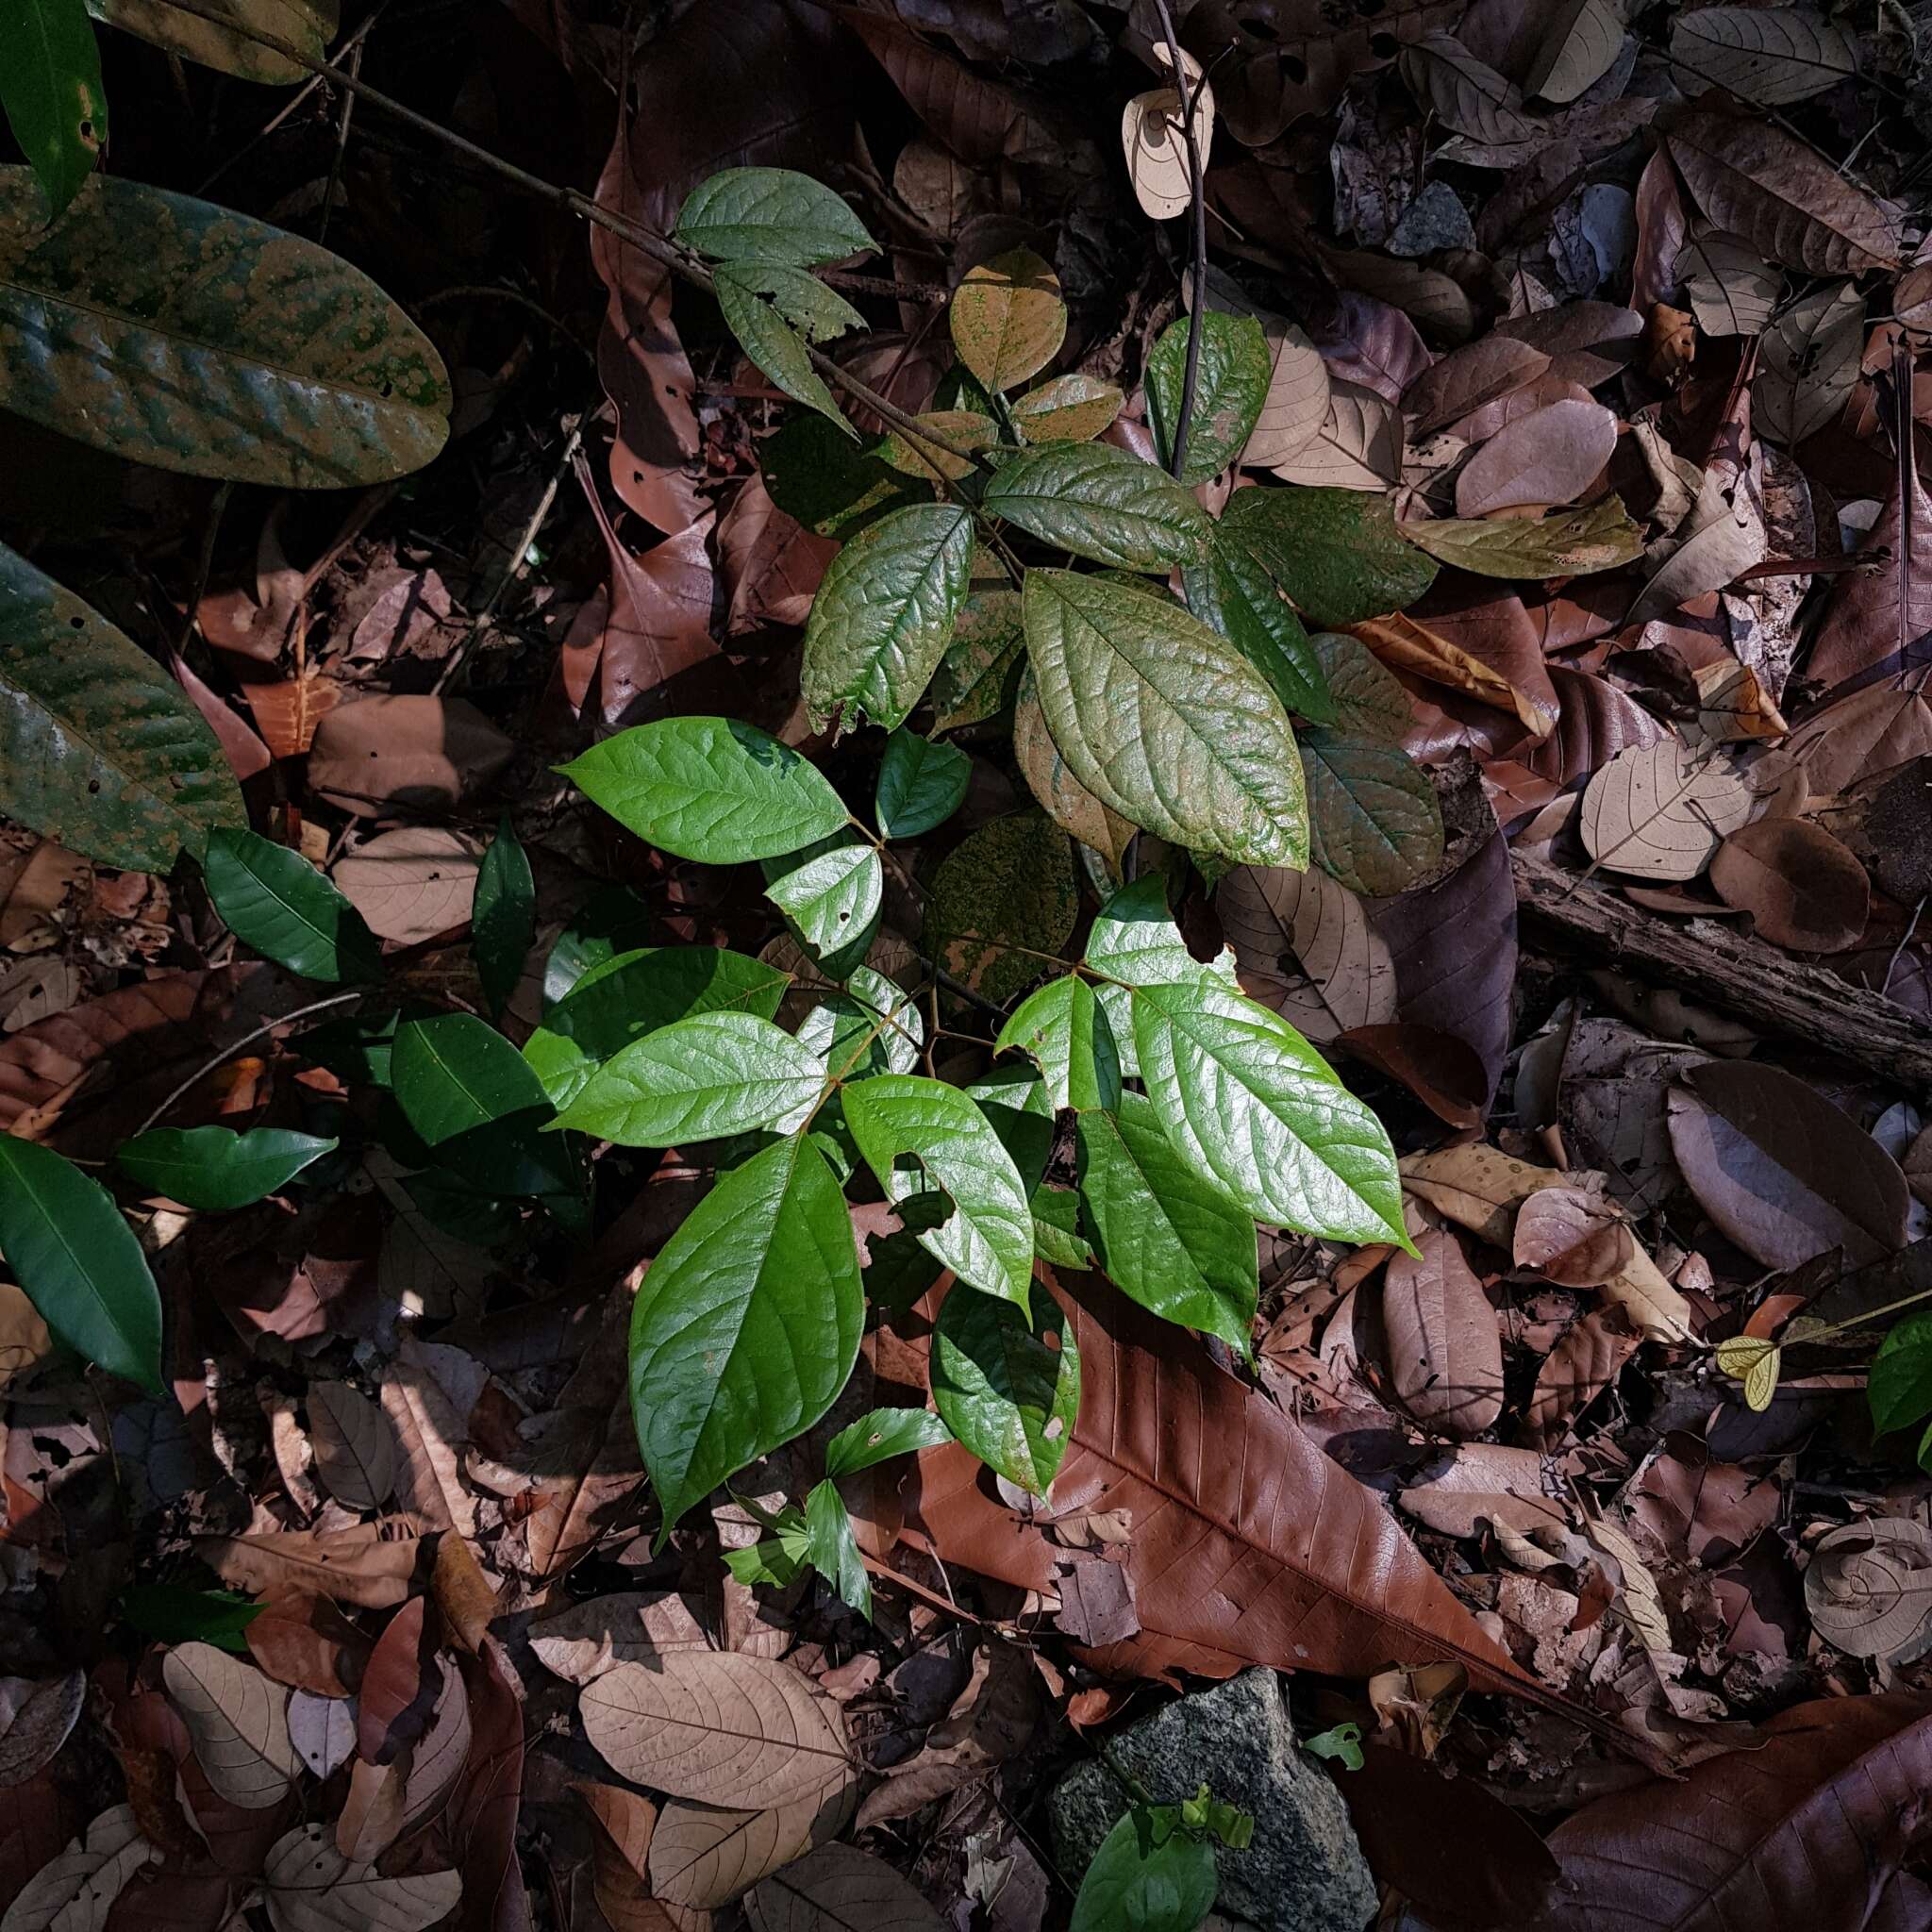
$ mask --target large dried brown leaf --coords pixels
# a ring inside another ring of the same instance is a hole
[[[1641,1338],[1626,1329],[1606,1311],[1591,1308],[1572,1324],[1541,1366],[1524,1415],[1525,1437],[1541,1449],[1553,1450],[1559,1446],[1571,1424],[1615,1378],[1639,1347]]]
[[[1847,694],[1815,711],[1793,731],[1784,749],[1803,762],[1811,792],[1824,797],[1847,790],[1862,776],[1882,772],[1932,751],[1932,705],[1922,692],[1907,686],[1879,685]]]
[[[441,825],[410,825],[377,834],[343,856],[334,867],[333,879],[379,938],[402,944],[416,944],[464,924],[471,919],[481,858],[481,845],[467,835]]]
[[[290,1831],[272,1849],[262,1872],[269,1917],[275,1932],[421,1932],[441,1920],[457,1904],[463,1887],[457,1872],[444,1870],[392,1877],[380,1876],[373,1866],[346,1859],[318,1824]]]
[[[404,1747],[415,1741],[427,1728],[443,1684],[436,1657],[436,1631],[428,1615],[428,1598],[418,1596],[407,1603],[390,1622],[371,1652],[358,1692],[358,1749],[363,1760],[379,1765],[391,1764]]]
[[[42,1682],[13,1677],[0,1678],[0,1790],[17,1787],[33,1777],[59,1750],[79,1714],[87,1695],[86,1674],[76,1670]]]
[[[944,1921],[910,1884],[884,1860],[848,1845],[831,1844],[819,1849],[764,1880],[746,1900],[747,1914],[757,1932],[842,1932],[845,1927],[865,1927],[867,1932],[941,1932]]]
[[[399,1453],[395,1472],[395,1487],[399,1504],[439,1527],[453,1528],[469,1538],[476,1532],[476,1499],[460,1475],[462,1456],[469,1440],[468,1424],[433,1372],[434,1352],[407,1336],[380,1391],[381,1408],[392,1428]]]
[[[171,1649],[162,1664],[165,1684],[192,1736],[197,1760],[221,1799],[245,1809],[264,1809],[279,1804],[302,1765],[289,1737],[286,1691],[251,1665],[208,1643],[191,1642]]]
[[[1593,674],[1551,664],[1548,674],[1560,708],[1556,730],[1540,744],[1524,748],[1519,757],[1529,771],[1557,786],[1566,787],[1592,774],[1629,746],[1655,744],[1665,736],[1665,726],[1650,712],[1616,686]]]
[[[1415,375],[1402,394],[1403,407],[1412,419],[1412,430],[1419,438],[1466,416],[1477,408],[1535,381],[1548,370],[1551,358],[1541,350],[1508,335],[1493,334],[1449,354]]]
[[[618,1662],[650,1663],[661,1650],[714,1647],[686,1599],[669,1592],[625,1591],[587,1600],[532,1625],[528,1636],[533,1652],[547,1670],[574,1684],[585,1686]]]
[[[322,720],[311,746],[308,770],[310,788],[333,804],[357,815],[379,815],[393,811],[446,812],[488,786],[507,766],[514,751],[512,741],[468,701],[426,695],[385,695],[360,698],[333,709]]]
[[[591,1822],[592,1890],[599,1908],[615,1932],[674,1932],[675,1924],[664,1905],[650,1896],[647,1862],[658,1808],[641,1795],[612,1786],[579,1781],[571,1786]]]
[[[736,1810],[673,1801],[662,1807],[652,1841],[649,1874],[654,1894],[687,1914],[724,1907],[767,1875],[841,1833],[852,1819],[857,1794],[857,1775],[841,1772],[819,1790],[768,1810]]]
[[[1730,833],[1711,862],[1709,883],[1725,904],[1750,912],[1757,935],[1794,951],[1817,954],[1844,951],[1860,944],[1871,908],[1870,882],[1863,864],[1842,842],[1819,826],[1801,820],[1768,817]]]
[[[228,1585],[257,1594],[290,1589],[324,1595],[364,1607],[389,1607],[406,1601],[420,1565],[425,1567],[428,1547],[412,1519],[390,1519],[342,1533],[279,1532],[236,1537],[197,1538],[196,1552]]]
[[[1514,716],[1534,741],[1541,741],[1555,728],[1560,707],[1544,660],[1537,627],[1517,593],[1447,572],[1447,579],[1411,609],[1350,628],[1390,667],[1453,689]]]
[[[1453,1232],[1430,1227],[1418,1238],[1419,1257],[1400,1253],[1391,1258],[1384,1283],[1382,1305],[1393,1384],[1407,1409],[1426,1426],[1447,1436],[1465,1438],[1482,1434],[1500,1415],[1503,1392],[1500,1332],[1495,1314]]]
[[[716,530],[720,562],[728,595],[727,630],[733,638],[769,626],[802,627],[828,563],[841,546],[807,528],[774,503],[759,473],[744,482]]]
[[[1592,401],[1558,400],[1516,418],[1492,437],[1457,476],[1456,508],[1458,517],[1475,517],[1520,506],[1559,506],[1574,503],[1596,479],[1617,447],[1618,421],[1610,410]]]
[[[272,1678],[324,1699],[348,1699],[359,1681],[370,1650],[369,1641],[326,1597],[298,1590],[278,1590],[268,1596],[243,1634],[252,1657]]]
[[[1592,860],[1612,870],[1659,883],[1695,878],[1707,868],[1724,838],[1750,819],[1756,800],[1743,775],[1719,752],[1693,753],[1674,737],[1625,749],[1596,773],[1585,793],[1578,827]]]
[[[339,1382],[316,1382],[309,1386],[307,1398],[317,1472],[329,1491],[347,1507],[358,1511],[379,1508],[393,1491],[395,1470],[395,1443],[381,1410],[355,1389]]]
[[[131,1807],[120,1804],[103,1812],[89,1824],[84,1840],[78,1838],[32,1877],[24,1890],[8,1904],[8,1932],[102,1932],[114,1903],[137,1874],[157,1857],[157,1847],[143,1839]]]
[[[1353,1028],[1388,1024],[1397,1016],[1397,979],[1387,943],[1374,931],[1361,899],[1324,872],[1241,866],[1229,874],[1215,890],[1215,906],[1246,993],[1283,1015],[1307,1037],[1321,1043]]]
[[[1897,678],[1932,661],[1932,492],[1928,494],[1914,459],[1899,460],[1889,502],[1859,551],[1859,560],[1875,566],[1845,575],[1836,586],[1805,669],[1807,680],[1831,691],[1855,679]],[[1906,445],[1916,453],[1915,440]]]

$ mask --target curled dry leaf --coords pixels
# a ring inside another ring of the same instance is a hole
[[[1556,401],[1511,421],[1484,445],[1457,476],[1456,507],[1458,517],[1474,518],[1522,506],[1553,506],[1572,504],[1597,479],[1615,450],[1618,435],[1617,419],[1609,409],[1592,401]]]
[[[1186,214],[1191,202],[1188,144],[1181,123],[1181,100],[1175,87],[1148,91],[1131,98],[1123,112],[1122,142],[1130,180],[1142,211],[1157,222]],[[1183,51],[1187,92],[1193,105],[1191,118],[1194,142],[1203,173],[1208,168],[1215,115],[1212,87],[1201,83],[1199,62]]]
[[[865,1927],[867,1932],[941,1932],[944,1921],[895,1870],[881,1859],[851,1846],[833,1844],[819,1849],[764,1880],[746,1900],[746,1912],[757,1932],[838,1932],[846,1927]]]
[[[1773,818],[1747,824],[1727,837],[1710,864],[1710,884],[1725,904],[1752,913],[1755,930],[1766,940],[1798,952],[1831,953],[1857,947],[1863,939],[1871,909],[1870,883],[1864,866],[1843,843],[1821,827],[1802,820]]]
[[[366,1607],[390,1607],[405,1601],[426,1549],[414,1521],[393,1518],[341,1533],[276,1532],[242,1537],[206,1537],[196,1540],[197,1554],[231,1587],[258,1594],[291,1589]]]
[[[1425,1425],[1456,1438],[1480,1435],[1501,1412],[1503,1385],[1500,1334],[1494,1311],[1452,1231],[1429,1227],[1418,1238],[1419,1257],[1398,1253],[1390,1261],[1384,1285],[1383,1310],[1394,1386],[1407,1410]]]
[[[366,1510],[381,1507],[394,1490],[395,1446],[385,1418],[375,1405],[345,1383],[313,1383],[307,1397],[318,1474],[336,1499],[350,1509]]]
[[[174,1647],[162,1660],[163,1682],[189,1730],[197,1761],[220,1798],[244,1809],[265,1809],[279,1803],[301,1768],[287,1724],[287,1692],[251,1665],[206,1642],[191,1642]]]
[[[1215,905],[1247,994],[1278,1012],[1313,1041],[1325,1042],[1355,1027],[1386,1024],[1397,1016],[1396,975],[1388,946],[1371,926],[1362,900],[1324,872],[1240,866],[1216,888]]]
[[[1596,774],[1584,794],[1578,827],[1591,858],[1618,872],[1652,880],[1679,881],[1697,877],[1708,864],[1724,838],[1745,824],[1754,810],[1754,796],[1746,779],[1720,752],[1693,753],[1674,738],[1625,749]]]
[[[462,1881],[456,1871],[435,1871],[396,1877],[380,1876],[373,1866],[344,1858],[320,1824],[310,1824],[287,1833],[270,1851],[262,1872],[269,1917],[276,1932],[423,1932],[451,1912],[462,1895]]]
[[[651,1669],[636,1663],[617,1663],[584,1689],[579,1705],[586,1734],[611,1767],[637,1783],[701,1803],[722,1807],[777,1806],[819,1791],[850,1762],[834,1707],[819,1697],[802,1675],[789,1666],[744,1655],[693,1650],[664,1653]]]
[[[1519,1208],[1514,1231],[1512,1257],[1518,1267],[1535,1270],[1559,1285],[1579,1289],[1599,1286],[1615,1278],[1630,1264],[1636,1247],[1628,1225],[1607,1200],[1575,1188],[1552,1188],[1532,1194]]]
[[[1914,1519],[1891,1516],[1862,1520],[1831,1532],[1816,1545],[1805,1574],[1806,1604],[1815,1628],[1831,1644],[1849,1655],[1881,1659],[1892,1666],[1911,1661],[1932,1645],[1932,1532]]]

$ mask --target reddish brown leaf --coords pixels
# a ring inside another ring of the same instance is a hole
[[[735,638],[769,625],[802,626],[824,573],[840,545],[806,528],[773,502],[760,474],[747,478],[718,527],[717,538],[721,565],[728,590],[727,632]]]
[[[458,1659],[469,1698],[474,1740],[450,1804],[445,1826],[463,1878],[463,1902],[458,1924],[466,1932],[493,1932],[509,1897],[521,1890],[522,1878],[514,1850],[524,1769],[523,1707],[515,1674],[495,1639],[486,1639],[480,1657]]]
[[[1486,1069],[1475,1050],[1457,1036],[1410,1023],[1354,1028],[1338,1036],[1336,1043],[1405,1086],[1435,1114],[1450,1125],[1464,1129],[1481,1126],[1489,1090]]]
[[[197,1554],[228,1584],[255,1594],[297,1588],[366,1607],[384,1607],[403,1603],[409,1594],[411,1580],[428,1550],[412,1523],[393,1519],[338,1533],[279,1532],[233,1538],[205,1537],[196,1540]]]
[[[1774,943],[1804,953],[1843,952],[1861,943],[1871,910],[1870,884],[1864,867],[1845,845],[1817,825],[1799,820],[1767,817],[1729,835],[1712,860],[1709,884],[1728,906],[1751,912],[1756,933]]]
[[[1613,1381],[1639,1347],[1641,1338],[1629,1330],[1608,1310],[1591,1308],[1573,1323],[1542,1363],[1525,1412],[1525,1436],[1531,1442],[1549,1450],[1559,1445],[1571,1423]]]
[[[1531,1194],[1519,1208],[1514,1231],[1512,1257],[1517,1267],[1536,1270],[1559,1285],[1574,1288],[1597,1287],[1613,1279],[1628,1266],[1634,1253],[1634,1241],[1628,1226],[1605,1198],[1579,1188],[1550,1188]]]
[[[244,1632],[251,1657],[263,1671],[279,1682],[328,1698],[347,1698],[360,1681],[370,1650],[369,1641],[327,1598],[298,1590],[284,1590],[271,1594]]]
[[[345,691],[340,683],[310,669],[295,678],[271,683],[242,685],[242,693],[255,716],[256,724],[270,752],[278,759],[297,756],[309,750],[323,719],[341,703]]]
[[[1548,355],[1510,336],[1497,334],[1485,337],[1445,356],[1416,376],[1402,395],[1403,408],[1412,417],[1411,433],[1420,437],[1468,415],[1474,410],[1537,379],[1551,366]]]
[[[1503,1389],[1500,1332],[1494,1311],[1452,1231],[1429,1227],[1417,1239],[1420,1257],[1397,1253],[1389,1263],[1381,1297],[1393,1386],[1409,1412],[1432,1430],[1454,1437],[1474,1437],[1488,1429],[1501,1412]]]
[[[175,675],[216,736],[237,778],[244,781],[267,769],[273,761],[270,749],[249,724],[193,672],[191,666],[176,653],[170,653],[170,664]]]
[[[1885,510],[1858,551],[1859,561],[1874,566],[1840,578],[1804,669],[1807,680],[1830,691],[1857,679],[1860,685],[1880,677],[1896,679],[1908,671],[1922,669],[1932,657],[1932,501],[1914,459],[1900,459]],[[1908,438],[1906,448],[1916,453],[1916,441]]]
[[[332,803],[358,815],[380,815],[391,810],[441,812],[468,800],[501,774],[514,752],[511,741],[468,701],[423,695],[364,697],[342,705],[323,718],[312,741],[308,768],[310,787]]]
[[[436,1658],[437,1632],[428,1615],[428,1599],[418,1596],[408,1602],[389,1624],[372,1650],[358,1689],[358,1746],[360,1757],[373,1764],[387,1765],[425,1732],[442,1683]]]
[[[1517,756],[1530,771],[1564,788],[1590,774],[1629,745],[1657,743],[1666,733],[1657,719],[1618,688],[1595,675],[1554,665],[1550,667],[1551,683],[1560,707],[1557,728],[1542,743],[1524,748]]]

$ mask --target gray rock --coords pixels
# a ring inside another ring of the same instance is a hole
[[[1296,1751],[1293,1725],[1277,1675],[1257,1667],[1211,1689],[1173,1702],[1108,1740],[1112,1758],[1161,1803],[1178,1803],[1208,1783],[1216,1797],[1247,1809],[1255,1818],[1254,1840],[1244,1852],[1217,1849],[1221,1880],[1218,1907],[1269,1932],[1361,1932],[1376,1910],[1377,1891],[1337,1789],[1314,1762]],[[1084,1872],[1108,1831],[1128,1807],[1128,1797],[1105,1763],[1094,1757],[1073,1768],[1052,1791],[1047,1806],[1059,1865],[1070,1877]]]
[[[1403,213],[1385,244],[1391,254],[1415,258],[1443,249],[1469,248],[1474,246],[1474,234],[1468,212],[1454,191],[1444,182],[1431,181]]]

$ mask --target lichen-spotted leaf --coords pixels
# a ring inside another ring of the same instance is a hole
[[[1057,278],[1047,261],[1024,248],[1008,252],[970,270],[954,293],[949,312],[951,335],[962,364],[990,391],[1008,390],[1046,366],[1057,355],[1066,333],[1067,312]]]
[[[1445,841],[1441,807],[1428,775],[1399,746],[1324,728],[1309,728],[1298,739],[1307,782],[1314,861],[1351,891],[1369,895],[1397,894],[1414,884],[1441,859]]]
[[[1337,711],[1321,661],[1304,625],[1271,576],[1243,544],[1223,541],[1218,528],[1201,561],[1184,568],[1183,584],[1189,609],[1235,645],[1261,674],[1290,712],[1317,724],[1333,724]]]
[[[88,11],[101,21],[202,65],[262,85],[292,85],[308,79],[308,70],[294,59],[247,36],[252,32],[275,38],[315,60],[323,58],[339,25],[339,0],[195,0],[192,10],[171,0],[87,0]]]

